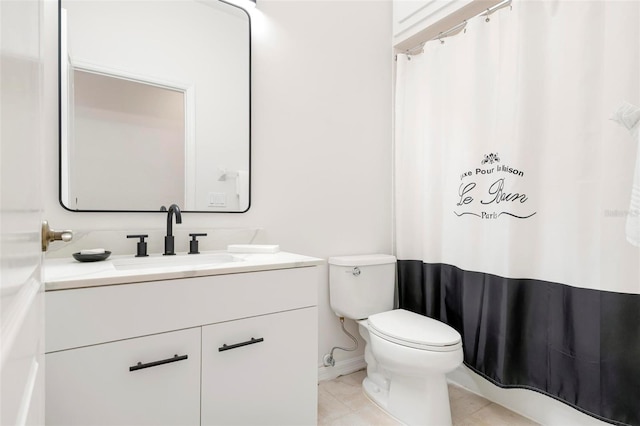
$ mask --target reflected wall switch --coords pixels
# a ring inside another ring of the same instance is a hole
[[[209,206],[214,207],[226,207],[226,193],[213,192],[209,192]]]

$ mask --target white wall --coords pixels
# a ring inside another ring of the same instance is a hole
[[[334,255],[382,252],[391,253],[391,138],[391,73],[393,57],[391,47],[391,3],[387,1],[282,1],[260,0],[253,17],[252,206],[246,214],[183,214],[183,225],[173,226],[178,250],[187,250],[187,231],[202,230],[211,232],[201,243],[202,250],[223,248],[226,243],[253,237],[255,228],[261,228],[258,241],[280,244],[283,250],[324,258]],[[55,243],[49,257],[67,255],[72,251],[100,246],[124,254],[135,254],[135,242],[124,237],[127,232],[147,231],[151,234],[149,250],[161,252],[166,216],[161,214],[72,213],[64,210],[58,203],[57,128],[57,26],[55,1],[46,0],[45,120],[45,156],[51,160],[45,163],[45,217],[54,228],[69,228],[80,232],[74,245],[61,250],[61,243]],[[319,296],[319,361],[333,346],[349,344],[329,306],[327,266],[322,266]],[[335,352],[337,361],[360,356],[361,350],[355,353]],[[357,332],[353,321],[346,325],[352,332]]]

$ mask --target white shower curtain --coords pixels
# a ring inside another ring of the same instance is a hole
[[[491,15],[489,23],[482,16],[469,21],[466,32],[439,42],[428,42],[422,55],[398,55],[396,89],[395,220],[400,306],[447,321],[463,333],[466,364],[498,385],[528,387],[547,393],[597,417],[621,423],[640,423],[640,408],[631,409],[616,396],[614,404],[602,396],[612,377],[629,376],[640,382],[640,370],[635,367],[610,373],[607,366],[592,370],[592,363],[621,356],[621,339],[629,338],[624,347],[640,360],[640,314],[628,313],[640,306],[640,248],[628,243],[624,229],[629,217],[640,213],[629,208],[638,143],[626,129],[609,118],[622,104],[640,105],[640,3],[636,1],[519,1]],[[517,343],[550,360],[535,363],[513,348]],[[598,375],[593,380],[575,383],[579,374]],[[525,343],[514,340],[516,335],[533,337]],[[555,363],[550,351],[564,356]],[[611,327],[617,327],[614,339],[607,330]],[[567,377],[558,376],[556,369],[564,369]],[[628,331],[619,331],[618,323],[627,325]],[[598,304],[611,298],[613,306]],[[597,395],[584,387],[597,388]]]

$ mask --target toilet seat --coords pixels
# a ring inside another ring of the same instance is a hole
[[[371,315],[368,319],[369,331],[381,338],[394,343],[422,350],[442,352],[456,351],[462,347],[460,334],[454,329],[446,324],[431,318],[401,309]]]

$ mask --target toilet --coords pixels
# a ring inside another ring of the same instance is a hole
[[[440,321],[401,309],[394,309],[396,258],[390,255],[333,256],[328,260],[330,272],[330,305],[337,316],[356,320],[359,325],[359,331],[365,342],[365,361],[367,365],[367,375],[362,384],[366,395],[383,410],[401,422],[410,425],[451,425],[451,415],[445,374],[457,368],[463,361],[461,337],[457,331]]]

